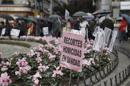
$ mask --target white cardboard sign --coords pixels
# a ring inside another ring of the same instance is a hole
[[[93,50],[98,51],[99,51],[103,48],[105,47],[105,36],[104,32],[101,28],[99,29],[98,30],[95,35],[95,38],[93,46]]]
[[[106,27],[105,27],[104,31],[105,35],[105,42],[106,46],[108,46],[110,39],[110,37],[112,30]]]
[[[15,36],[18,37],[20,33],[20,30],[16,29],[11,29],[11,36]]]
[[[112,35],[111,41],[109,47],[109,51],[111,51],[112,52],[115,41],[117,36],[118,32],[117,30],[113,30]]]
[[[6,30],[6,28],[3,28],[1,34],[2,35],[4,35]]]
[[[44,35],[48,35],[49,34],[49,30],[48,27],[43,27],[43,33]]]

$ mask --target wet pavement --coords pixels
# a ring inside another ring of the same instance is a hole
[[[36,43],[36,42],[26,42],[27,43],[31,45],[31,47],[30,48],[26,48],[26,47],[18,46],[18,45],[8,45],[8,44],[0,44],[0,52],[2,52],[2,58],[7,58],[13,55],[17,51],[18,52],[24,53],[30,50],[32,48],[40,44],[40,43]],[[25,42],[25,41],[24,41]]]

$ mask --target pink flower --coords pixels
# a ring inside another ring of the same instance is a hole
[[[62,77],[63,73],[60,69],[60,67],[59,65],[56,69],[56,70],[53,71],[53,73],[52,77],[56,77],[56,75],[61,75]]]
[[[83,60],[82,61],[82,65],[85,66],[90,66],[91,64],[91,62],[85,59]]]
[[[93,64],[95,64],[94,58],[91,58],[87,60],[85,59],[82,60],[82,65],[85,66],[89,66]]]
[[[9,75],[5,72],[6,73],[2,73],[0,79],[0,85],[3,86],[8,86],[11,82],[12,84],[12,79],[11,81],[10,76],[7,76]]]
[[[37,57],[40,57],[41,56],[39,52],[36,52]]]
[[[91,49],[86,49],[85,48],[84,53],[89,53],[93,50]]]
[[[2,66],[1,69],[1,71],[7,71],[8,69],[8,67],[6,66]]]
[[[94,40],[92,38],[90,41],[90,44],[94,45],[93,44]]]
[[[95,64],[94,58],[90,58],[89,61],[93,64]]]
[[[56,56],[51,54],[50,52],[49,54],[49,60],[53,61],[54,59],[55,61]]]
[[[7,62],[2,61],[1,64],[3,66],[10,66],[12,64],[10,62],[6,61]]]
[[[55,40],[55,44],[57,45],[60,44],[60,41],[58,41],[62,39],[59,38]]]
[[[39,84],[40,82],[38,78],[42,78],[42,77],[38,71],[35,75],[34,74],[32,79],[33,83],[33,86],[41,86]]]
[[[34,78],[33,81],[34,85],[33,83],[33,86],[40,86],[38,85],[40,81],[36,78]]]
[[[54,53],[55,51],[57,55],[59,53],[62,51],[62,47],[60,46],[58,46],[53,49],[55,49]]]
[[[46,66],[45,66],[41,64],[38,66],[38,70],[41,72],[43,72],[44,70],[44,72],[50,67]]]
[[[42,38],[40,37],[34,37],[35,40],[40,40]]]
[[[42,58],[40,57],[38,57],[35,59],[37,62],[38,63],[42,62]]]
[[[31,68],[31,66],[29,66],[27,60],[26,62],[26,58],[21,58],[23,59],[19,59],[17,63],[15,64],[17,64],[19,68],[19,72],[24,73],[22,74],[27,74],[28,72]]]
[[[39,45],[37,48],[37,50],[42,51],[43,53],[44,49],[43,47],[45,47],[43,45]]]
[[[110,53],[109,48],[106,47],[102,50],[102,52],[103,50],[106,55]]]
[[[19,71],[24,74],[27,74],[28,72],[31,68],[30,66],[25,66],[27,67],[19,67]]]
[[[88,49],[92,48],[92,45],[91,44],[87,44],[86,47]]]
[[[28,61],[27,63],[26,58],[21,58],[23,59],[19,59],[18,62],[15,63],[20,67],[24,67],[28,65]]]
[[[39,72],[35,72],[37,73],[34,75],[33,74],[33,78],[42,78],[42,77]]]
[[[6,62],[2,61],[1,64],[1,71],[7,71],[9,66],[11,65],[8,61]]]
[[[45,46],[48,48],[54,48],[54,45],[53,45],[49,43],[47,43],[49,44]]]
[[[44,50],[44,53],[49,53],[49,51],[48,50]]]
[[[16,71],[15,74],[16,75],[21,76],[21,72],[20,71]]]
[[[29,50],[31,51],[26,54],[30,57],[31,57],[35,55],[35,54],[34,50]]]

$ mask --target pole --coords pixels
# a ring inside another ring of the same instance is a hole
[[[54,1],[50,0],[50,15],[52,15],[53,11],[53,2]]]

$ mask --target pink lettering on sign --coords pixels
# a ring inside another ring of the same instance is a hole
[[[64,32],[62,38],[62,44],[61,42],[62,50],[62,55],[60,59],[60,66],[70,69],[75,71],[80,72],[82,71],[82,63],[81,63],[84,56],[84,43],[85,41],[83,36],[81,35],[79,35],[67,32]]]

